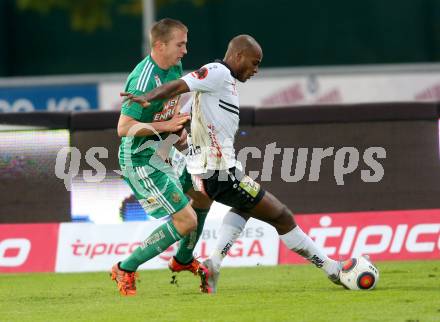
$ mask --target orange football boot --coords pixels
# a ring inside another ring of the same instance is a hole
[[[121,295],[126,296],[132,296],[136,295],[136,280],[138,276],[137,272],[129,272],[122,270],[119,266],[119,262],[112,267],[111,274],[111,279],[116,281],[118,289]]]

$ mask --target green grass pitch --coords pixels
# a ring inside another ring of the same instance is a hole
[[[115,284],[106,273],[62,274],[0,274],[0,321],[205,321],[344,321],[417,322],[440,321],[440,261],[415,261],[411,262],[377,262],[381,275],[377,288],[372,291],[349,291],[330,283],[321,271],[309,265],[242,268],[223,268],[218,293],[214,295],[198,293],[199,280],[186,271],[178,275],[178,286],[170,284],[171,275],[167,270],[141,271],[137,297],[119,297]]]

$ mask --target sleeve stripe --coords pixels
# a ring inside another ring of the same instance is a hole
[[[146,88],[146,85],[145,85],[148,81],[149,76],[154,66],[151,62],[148,62],[145,66],[139,78],[136,88],[138,90],[144,91],[143,88]]]
[[[137,86],[136,84],[136,89],[138,89],[140,87],[141,81],[143,78],[146,72],[146,69],[149,67],[150,63],[151,62],[147,62],[144,66],[144,67],[138,79]]]
[[[152,65],[150,69],[149,67],[148,74],[145,79],[144,84],[143,82],[141,90],[144,92],[147,90],[148,82],[152,73],[153,69],[154,69],[154,65]]]
[[[236,106],[230,103],[224,101],[220,99],[219,100],[220,102],[230,107],[234,108],[238,110],[239,108]]]
[[[147,62],[144,67],[141,74],[140,74],[136,87],[136,89],[139,89],[141,85],[142,81],[145,77],[148,67],[149,68],[151,64],[150,62]]]
[[[228,108],[220,104],[219,103],[219,107],[234,114],[239,115],[239,112],[235,110],[231,109]]]

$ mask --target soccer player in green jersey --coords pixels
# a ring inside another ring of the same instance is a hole
[[[116,281],[120,294],[125,295],[136,295],[136,271],[139,266],[164,251],[175,242],[181,240],[177,255],[171,259],[169,266],[172,271],[188,270],[196,274],[201,267],[199,262],[193,258],[194,241],[199,237],[208,211],[212,201],[193,189],[191,178],[184,165],[183,158],[173,146],[170,152],[162,149],[169,133],[181,133],[181,142],[185,139],[184,124],[189,121],[189,113],[179,113],[179,95],[168,99],[155,101],[147,110],[137,103],[124,102],[118,124],[118,135],[122,137],[119,152],[119,163],[125,179],[143,208],[154,218],[172,218],[160,225],[127,259],[112,266],[111,278]],[[124,91],[137,95],[142,95],[165,83],[178,79],[182,76],[181,58],[187,53],[187,27],[179,21],[167,18],[155,23],[150,32],[151,54],[139,63],[128,77]],[[192,207],[185,193],[192,198]]]
[[[188,92],[195,92],[192,110],[190,152],[186,158],[188,171],[201,181],[200,187],[210,198],[234,208],[225,217],[218,241],[219,245],[211,257],[205,261],[201,267],[208,268],[207,273],[199,270],[202,284],[201,291],[208,293],[216,293],[221,262],[229,249],[242,231],[247,219],[251,216],[270,224],[277,230],[280,239],[289,249],[298,254],[323,271],[332,282],[340,284],[340,273],[343,266],[343,262],[329,258],[321,247],[301,230],[295,221],[291,210],[251,178],[244,174],[235,155],[234,142],[239,125],[239,102],[236,87],[237,81],[244,82],[257,73],[263,56],[262,48],[254,38],[248,35],[238,35],[231,40],[226,51],[223,61],[216,61],[205,65],[200,69],[181,78],[163,85],[144,95],[134,95],[130,93],[120,93],[132,102],[141,104],[147,109],[156,101]],[[236,220],[229,220],[234,212]]]

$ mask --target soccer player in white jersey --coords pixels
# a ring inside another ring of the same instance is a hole
[[[266,222],[274,226],[287,247],[305,258],[319,268],[321,268],[334,283],[339,284],[339,275],[341,268],[341,262],[330,259],[314,241],[304,233],[294,220],[292,212],[274,196],[260,187],[260,185],[242,173],[240,164],[236,159],[233,145],[239,122],[239,99],[236,87],[237,81],[244,82],[257,73],[263,56],[262,49],[255,39],[248,35],[238,35],[231,40],[223,60],[207,64],[198,70],[184,76],[180,79],[165,84],[144,95],[137,96],[129,93],[120,94],[148,109],[151,101],[168,98],[187,92],[194,92],[191,122],[191,132],[188,138],[189,152],[186,159],[188,171],[192,174],[199,189],[205,193],[212,199],[232,207],[234,212],[229,212],[224,219],[218,244],[212,255],[204,263],[210,273],[200,272],[203,293],[215,293],[222,259],[226,256],[227,252],[242,231],[249,216]]]

